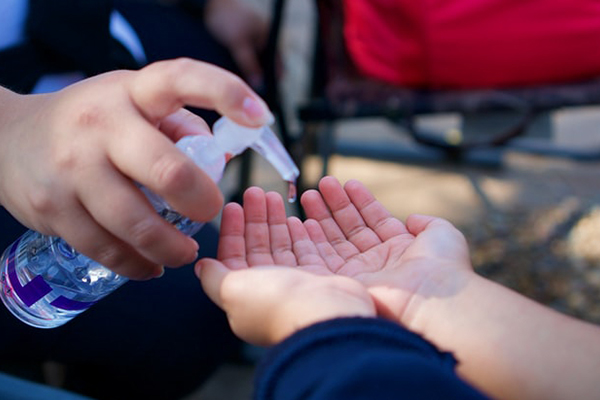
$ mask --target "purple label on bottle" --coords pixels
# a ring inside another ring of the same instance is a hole
[[[7,268],[9,281],[14,291],[27,307],[30,307],[52,291],[50,285],[39,275],[35,276],[32,280],[23,286],[19,280],[16,271],[16,254],[20,240],[17,240],[11,247],[9,251]],[[96,303],[94,302],[82,302],[69,299],[63,296],[59,296],[50,304],[61,309],[74,311],[77,310],[84,310]]]
[[[8,264],[8,276],[12,287],[17,295],[27,307],[30,307],[42,298],[52,291],[52,289],[44,280],[40,275],[36,276],[31,281],[24,285],[21,284],[18,278],[15,267],[16,261],[16,253],[20,240],[17,240],[11,247],[9,251]]]
[[[97,302],[82,302],[69,299],[63,296],[60,296],[49,304],[53,305],[53,306],[61,309],[74,311],[79,310],[85,310]]]

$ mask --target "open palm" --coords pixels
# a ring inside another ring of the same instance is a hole
[[[294,217],[286,218],[282,197],[275,193],[264,193],[261,189],[251,188],[245,193],[243,210],[239,206],[229,205],[224,211],[218,258],[231,269],[241,269],[255,266],[274,265],[293,267],[321,275],[342,275],[354,278],[364,284],[372,295],[380,314],[401,322],[405,318],[406,307],[416,294],[427,297],[450,295],[460,283],[458,271],[470,265],[468,251],[464,238],[452,225],[441,219],[416,215],[408,218],[406,225],[392,216],[371,194],[363,185],[356,181],[350,181],[343,188],[335,178],[327,177],[320,180],[319,191],[311,190],[303,194],[302,203],[308,218],[304,223]]]

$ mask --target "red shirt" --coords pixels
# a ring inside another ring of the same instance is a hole
[[[450,88],[507,86],[552,83],[585,79],[600,76],[600,0],[343,0],[346,21],[344,35],[351,58],[364,74],[396,84],[432,88]]]

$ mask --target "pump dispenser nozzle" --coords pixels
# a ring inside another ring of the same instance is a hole
[[[30,325],[42,328],[50,328],[62,325],[125,283],[127,279],[107,269],[97,262],[79,253],[61,238],[46,235],[30,230],[9,247],[0,260],[0,298],[14,315]],[[285,180],[289,182],[291,192],[287,199],[295,198],[295,181],[299,174],[298,169],[285,149],[268,126],[255,129],[240,126],[225,118],[221,118],[213,128],[214,135],[188,135],[179,140],[176,146],[217,183],[221,179],[225,166],[227,154],[236,155],[251,147],[268,160]],[[192,236],[203,226],[203,222],[194,221],[177,212],[161,197],[142,185],[138,185],[158,214],[186,235]]]
[[[300,172],[286,150],[273,131],[266,125],[260,128],[249,128],[237,124],[226,117],[222,117],[214,124],[213,129],[216,145],[225,154],[237,155],[241,153],[249,147],[258,153],[268,161],[274,167],[284,180],[289,183],[288,201],[293,202],[296,198],[296,188],[295,184]]]

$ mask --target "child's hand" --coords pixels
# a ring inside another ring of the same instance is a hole
[[[197,265],[196,270],[205,291],[213,301],[226,311],[233,331],[244,340],[257,344],[264,345],[277,343],[297,330],[316,322],[343,316],[375,316],[375,307],[365,287],[357,281],[331,273],[318,256],[314,258],[315,264],[311,263],[311,253],[299,264],[295,255],[303,252],[302,243],[306,232],[301,222],[295,218],[287,220],[281,196],[275,193],[264,193],[260,188],[249,188],[244,195],[244,208],[235,203],[227,204],[223,211],[218,256],[221,262],[210,259],[202,259]]]
[[[232,269],[228,263],[222,263],[213,259],[203,259],[197,264],[196,271],[208,296],[226,312],[233,332],[243,340],[258,345],[272,345],[281,341],[298,330],[318,322],[336,318],[354,316],[375,317],[375,307],[365,287],[355,280],[343,276],[323,275],[288,266],[273,265],[255,266],[239,269]]]
[[[310,191],[302,195],[302,202],[309,219],[303,223],[295,217],[286,218],[282,197],[276,193],[264,193],[260,188],[250,188],[245,192],[243,208],[234,203],[226,205],[223,214],[218,257],[222,264],[207,259],[197,267],[206,292],[227,312],[234,330],[244,339],[256,341],[258,337],[269,343],[282,336],[281,332],[288,334],[310,322],[343,315],[338,312],[346,307],[352,315],[374,315],[373,304],[378,314],[408,325],[422,301],[428,298],[451,295],[460,288],[470,269],[467,246],[462,235],[446,221],[425,216],[410,216],[406,226],[387,212],[359,182],[351,181],[343,189],[335,178],[324,178],[320,184],[320,192]],[[349,306],[358,299],[363,303],[360,310]],[[346,305],[334,297],[350,295]],[[272,321],[261,325],[252,323],[262,318]]]
[[[448,222],[443,219],[420,215],[411,215],[404,224],[389,213],[359,181],[349,181],[343,188],[335,178],[325,177],[319,182],[319,192],[312,190],[303,194],[301,201],[308,218],[304,223],[308,234],[305,246],[334,273],[352,277],[363,283],[375,300],[379,315],[392,319],[410,328],[411,322],[421,303],[427,299],[452,296],[463,286],[468,278],[473,275],[468,248],[463,235]]]

